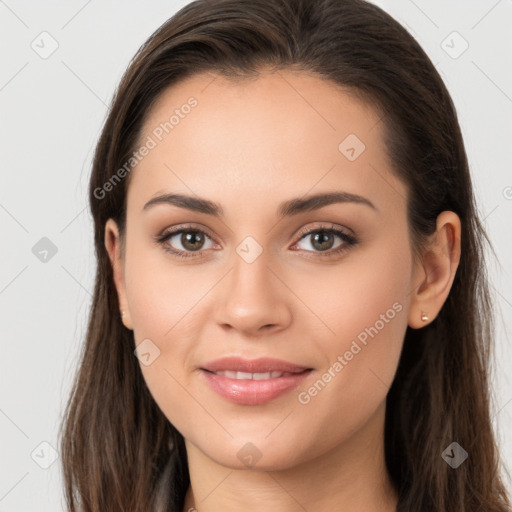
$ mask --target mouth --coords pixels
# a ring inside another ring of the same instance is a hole
[[[203,366],[200,371],[208,386],[217,394],[233,403],[241,405],[258,405],[266,403],[298,387],[309,375],[314,369],[287,362],[273,359],[266,359],[249,360],[238,358],[225,358],[214,361]]]
[[[202,369],[215,373],[224,372],[248,373],[253,374],[273,372],[292,373],[298,373],[311,368],[286,361],[272,358],[247,359],[236,356],[229,356],[209,362],[203,365]]]
[[[258,372],[252,373],[248,372],[234,371],[227,370],[223,371],[213,372],[209,370],[203,369],[204,370],[219,376],[227,377],[228,378],[238,380],[264,380],[290,376],[296,375],[303,372],[284,372],[280,371],[262,372]]]

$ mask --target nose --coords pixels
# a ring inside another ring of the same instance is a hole
[[[294,296],[283,283],[283,279],[279,277],[277,272],[269,267],[267,259],[264,253],[250,264],[239,257],[235,258],[233,267],[225,278],[225,283],[219,291],[219,295],[216,301],[215,320],[225,330],[235,330],[247,336],[255,336],[285,329],[289,326],[292,316],[290,300]]]

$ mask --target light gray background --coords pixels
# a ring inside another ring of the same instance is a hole
[[[64,511],[60,465],[51,447],[58,449],[57,431],[84,335],[93,286],[94,264],[92,225],[87,203],[87,187],[92,155],[113,91],[128,63],[139,46],[161,24],[188,1],[153,0],[146,2],[82,0],[50,2],[0,0],[0,38],[3,51],[0,69],[0,160],[2,183],[0,190],[0,218],[2,230],[0,277],[1,338],[0,435],[0,512]],[[482,216],[501,262],[489,266],[497,308],[497,356],[494,385],[493,419],[505,465],[512,471],[512,386],[510,376],[512,353],[510,341],[512,309],[511,263],[512,180],[510,143],[512,110],[512,3],[508,0],[467,1],[383,0],[374,1],[409,29],[430,56],[445,81],[458,111]],[[43,263],[31,250],[42,237],[50,238],[58,252]],[[39,52],[51,50],[52,38],[59,44],[57,50],[44,60],[30,45],[39,45]],[[470,47],[455,59],[465,42],[452,32],[457,31]],[[46,30],[52,37],[39,35]]]

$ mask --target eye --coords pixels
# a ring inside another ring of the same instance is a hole
[[[172,231],[168,231],[156,237],[156,241],[162,245],[165,250],[180,258],[197,257],[202,255],[193,254],[212,247],[204,247],[205,241],[208,240],[213,244],[213,241],[211,237],[201,229],[189,227],[181,227]]]
[[[300,234],[300,239],[294,246],[294,247],[299,244],[304,240],[310,239],[303,248],[308,252],[314,252],[319,253],[320,257],[329,257],[337,255],[347,250],[352,246],[358,243],[355,237],[337,228],[331,227],[333,226],[327,227],[321,226]],[[337,238],[342,241],[335,245]]]

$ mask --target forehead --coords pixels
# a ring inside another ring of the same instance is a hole
[[[162,93],[148,113],[139,141],[139,145],[152,141],[150,150],[134,168],[127,201],[142,209],[142,202],[163,191],[175,190],[220,200],[228,193],[233,201],[241,197],[249,198],[257,195],[267,198],[302,195],[314,188],[342,188],[349,192],[359,193],[362,185],[369,196],[405,196],[404,187],[392,173],[382,138],[383,125],[379,112],[369,105],[335,84],[304,73],[281,70],[277,72],[262,73],[255,79],[232,81],[215,74],[205,73],[192,76],[170,87]],[[248,203],[240,199],[240,207]]]

